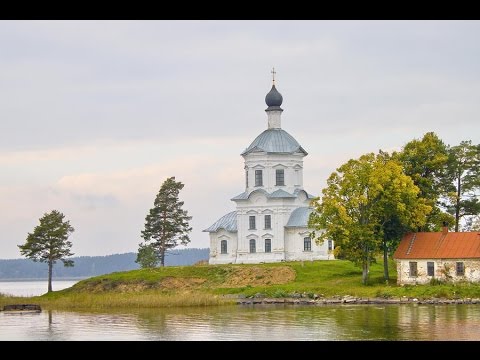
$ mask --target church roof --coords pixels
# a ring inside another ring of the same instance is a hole
[[[294,191],[294,195],[297,197],[299,193],[303,191],[306,195],[308,199],[312,199],[316,197],[317,196],[313,195],[302,189],[295,189]]]
[[[313,210],[312,208],[308,207],[299,207],[292,212],[288,221],[285,227],[308,227],[308,223],[310,214]]]
[[[207,229],[203,230],[205,232],[216,232],[221,229],[223,229],[230,232],[237,232],[236,210],[231,212],[223,216]]]
[[[246,155],[252,152],[262,152],[273,153],[292,154],[297,152],[301,152],[306,155],[308,154],[292,136],[283,129],[272,128],[264,131],[258,136],[255,139],[245,151],[240,155]]]
[[[299,193],[303,191],[306,195],[308,200],[309,199],[313,199],[315,196],[309,193],[302,189],[295,189],[294,193],[292,194],[282,189],[279,189],[269,194],[266,190],[262,189],[256,189],[249,192],[244,192],[236,196],[231,199],[232,201],[241,200],[248,200],[250,196],[253,192],[260,192],[264,194],[268,199],[277,198],[297,198],[299,194]]]
[[[271,198],[296,198],[297,196],[293,194],[291,194],[287,192],[282,189],[279,189],[269,194],[270,199]]]

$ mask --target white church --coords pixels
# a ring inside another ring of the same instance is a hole
[[[259,135],[255,139],[241,154],[245,163],[245,191],[231,199],[236,203],[236,210],[226,214],[205,230],[210,236],[210,249],[209,264],[277,262],[296,260],[333,260],[333,241],[329,240],[318,246],[310,236],[310,231],[307,226],[311,211],[310,202],[315,197],[303,189],[303,159],[307,154],[303,147],[287,132],[281,128],[282,96],[275,87],[275,79],[273,76],[273,85],[265,99],[267,106],[268,128]]]

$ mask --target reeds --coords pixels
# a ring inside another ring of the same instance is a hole
[[[231,299],[227,299],[220,295],[216,295],[197,292],[185,292],[166,294],[158,292],[136,293],[124,293],[107,292],[103,293],[71,293],[60,296],[51,296],[47,295],[28,298],[22,297],[10,297],[6,296],[0,297],[0,306],[15,303],[19,303],[32,302],[39,305],[45,309],[61,309],[65,310],[74,309],[100,309],[123,308],[160,308],[165,307],[216,306],[230,304],[234,303]]]

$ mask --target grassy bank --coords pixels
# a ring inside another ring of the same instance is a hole
[[[233,303],[235,296],[245,296],[288,297],[297,294],[309,296],[331,297],[348,295],[366,298],[382,297],[387,298],[414,297],[419,299],[438,298],[480,298],[480,284],[463,283],[430,285],[397,286],[394,264],[390,264],[391,281],[386,284],[383,278],[383,264],[375,264],[371,267],[369,284],[365,286],[361,282],[361,270],[348,261],[335,261],[293,262],[270,264],[242,265],[221,265],[213,266],[205,265],[143,269],[109,274],[82,280],[71,288],[32,298],[11,298],[0,295],[0,304],[34,302],[45,308],[65,309],[94,308],[99,309],[117,307],[140,308],[174,306],[206,306]]]

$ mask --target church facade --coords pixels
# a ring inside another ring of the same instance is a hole
[[[240,155],[244,158],[245,184],[245,191],[232,198],[236,205],[236,210],[226,214],[205,230],[210,236],[210,249],[209,264],[276,262],[296,260],[333,260],[333,243],[330,239],[318,246],[311,237],[307,224],[311,211],[310,202],[315,197],[303,189],[303,159],[307,154],[303,147],[288,133],[281,128],[281,120],[283,96],[276,89],[274,79],[272,88],[266,96],[268,128],[259,135],[255,139]]]

